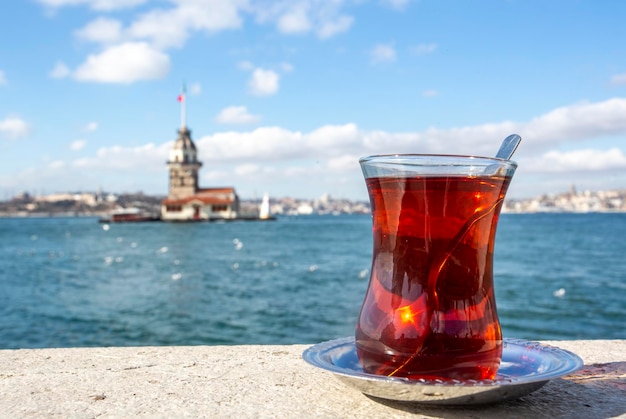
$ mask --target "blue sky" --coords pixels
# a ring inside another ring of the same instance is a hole
[[[514,131],[524,138],[514,158],[520,164],[508,196],[523,197],[566,191],[574,184],[579,190],[626,189],[626,2],[607,1],[481,0],[477,1],[425,0],[24,0],[1,2],[0,15],[0,200],[25,191],[36,195],[70,191],[140,192],[167,195],[168,174],[165,163],[181,119],[177,97],[184,82],[187,88],[187,119],[202,162],[200,186],[234,186],[242,199],[262,196],[312,198],[328,193],[338,198],[368,199],[357,158],[378,153],[432,153],[494,155],[502,139]]]

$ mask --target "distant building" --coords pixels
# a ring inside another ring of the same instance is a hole
[[[167,221],[183,221],[206,220],[233,219],[238,217],[239,207],[239,199],[233,187],[200,188],[198,182],[198,176],[202,163],[197,160],[197,149],[191,137],[191,132],[186,126],[184,113],[185,99],[184,92],[179,99],[181,103],[181,127],[178,133],[178,137],[170,151],[169,160],[167,164],[169,172],[169,195],[162,203],[161,210],[161,219]]]

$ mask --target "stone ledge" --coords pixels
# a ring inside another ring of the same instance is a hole
[[[539,390],[520,399],[496,405],[468,408],[444,408],[376,401],[342,384],[329,373],[310,366],[301,359],[301,353],[310,345],[150,347],[128,347],[0,350],[0,411],[3,417],[75,417],[275,417],[279,418],[322,417],[334,418],[363,417],[483,418],[568,418],[572,417],[603,418],[626,417],[626,340],[581,340],[573,341],[543,342],[577,353],[585,362],[585,367],[575,374],[551,381]]]

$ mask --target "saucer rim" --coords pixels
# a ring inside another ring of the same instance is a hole
[[[573,352],[554,346],[533,341],[511,338],[503,338],[503,359],[505,352],[513,347],[519,347],[526,350],[531,350],[535,353],[544,355],[549,354],[555,358],[566,362],[558,367],[539,372],[535,371],[525,374],[501,376],[496,375],[495,379],[483,380],[452,380],[397,377],[382,376],[340,366],[333,363],[324,362],[322,355],[347,346],[355,347],[355,340],[354,336],[350,336],[317,343],[304,350],[301,357],[308,363],[314,366],[333,373],[355,379],[410,385],[416,385],[461,387],[482,387],[537,383],[545,383],[552,379],[572,373],[582,368],[584,364],[583,360]]]

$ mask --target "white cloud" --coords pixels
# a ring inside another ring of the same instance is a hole
[[[623,133],[626,128],[626,99],[615,98],[600,102],[591,103],[585,102],[555,109],[530,121],[524,125],[528,142],[534,147],[543,147],[546,143],[557,144],[566,141],[571,142],[606,135],[612,135],[618,133]]]
[[[313,32],[321,39],[326,39],[350,29],[354,22],[354,17],[342,13],[342,8],[346,2],[342,0],[301,0],[299,1],[255,2],[251,3],[249,9],[260,23],[275,23],[278,31],[285,34],[299,34]]]
[[[126,32],[130,38],[145,40],[160,49],[175,47],[182,47],[186,41],[189,35],[189,28],[187,23],[181,21],[184,20],[176,10],[168,11],[156,10],[147,13],[132,23]]]
[[[410,4],[412,0],[382,0],[382,3],[396,10],[403,10]]]
[[[97,171],[122,171],[126,172],[138,170],[155,171],[163,170],[164,165],[163,162],[167,160],[172,142],[167,142],[157,146],[153,143],[148,143],[144,145],[133,147],[117,146],[105,147],[99,148],[94,157],[86,157],[74,160],[71,164],[75,168],[87,169]],[[138,162],[142,162],[138,166]]]
[[[86,144],[86,141],[84,140],[76,140],[70,144],[70,149],[73,151],[78,151],[84,148]]]
[[[52,161],[48,164],[48,168],[55,170],[62,169],[66,166],[65,162],[60,160],[54,160],[56,161]]]
[[[419,44],[410,48],[411,52],[415,55],[423,55],[432,53],[438,48],[437,44],[433,43],[429,44]]]
[[[89,3],[94,10],[109,11],[127,8],[131,8],[145,3],[149,0],[91,0]]]
[[[0,71],[0,86],[5,85],[7,84],[7,80],[5,75],[3,71],[1,69]]]
[[[170,60],[168,56],[144,43],[126,43],[108,48],[98,55],[90,55],[87,60],[75,71],[74,76],[77,80],[107,83],[130,83],[141,80],[158,79],[165,77],[170,69]]]
[[[230,161],[247,162],[259,160],[271,160],[275,161],[299,157],[302,150],[302,142],[303,134],[299,132],[294,132],[278,127],[261,127],[249,132],[222,132],[200,138],[196,142],[201,158],[206,161]]]
[[[225,132],[203,137],[196,141],[203,158],[215,161],[226,160],[269,159],[276,160],[298,158],[329,158],[335,156],[386,153],[451,153],[493,155],[499,146],[502,139],[515,131],[524,137],[518,153],[528,158],[539,155],[557,147],[566,141],[571,145],[575,145],[576,141],[587,141],[596,137],[626,135],[626,99],[612,99],[608,101],[574,105],[553,110],[526,122],[509,121],[443,129],[431,128],[417,132],[362,131],[354,124],[323,126],[308,133],[287,130],[279,127],[262,127],[249,132]]]
[[[252,72],[250,79],[248,81],[248,92],[257,96],[269,96],[277,93],[279,89],[280,75],[277,71],[263,68],[255,68],[254,64],[248,61],[243,61],[238,63],[239,69]],[[279,70],[285,73],[289,73],[293,71],[293,67],[290,63],[282,62],[279,66]]]
[[[355,124],[346,124],[344,125],[329,125],[323,126],[313,131],[305,137],[307,147],[313,150],[317,150],[316,153],[323,152],[325,156],[335,156],[359,148],[360,142],[362,138],[362,134]],[[332,150],[330,154],[326,154],[326,150]]]
[[[240,28],[243,24],[242,14],[252,14],[259,23],[273,22],[279,31],[286,34],[314,33],[322,40],[349,30],[354,22],[354,18],[341,12],[346,4],[345,0],[323,0],[277,1],[272,2],[248,0],[170,0],[172,7],[156,6],[160,3],[146,0],[36,0],[40,3],[53,9],[71,6],[84,6],[96,11],[107,12],[133,8],[140,5],[155,4],[138,15],[125,26],[119,20],[107,17],[98,17],[74,33],[79,39],[106,45],[122,42],[141,41],[148,42],[152,47],[163,50],[174,47],[182,47],[193,32],[201,31],[211,33]],[[402,8],[408,0],[388,0],[387,3],[396,8]]]
[[[279,127],[262,127],[249,132],[223,132],[200,138],[196,142],[202,160],[214,162],[232,161],[232,162],[285,161],[302,159],[307,160],[320,158],[324,159],[345,154],[353,154],[363,152],[363,144],[365,133],[359,131],[356,125],[352,124],[323,126],[308,133],[292,131]]]
[[[379,44],[373,47],[370,53],[370,58],[373,63],[379,63],[392,62],[396,60],[396,53],[395,49],[392,45],[388,44]]]
[[[422,92],[422,94],[423,97],[435,97],[439,95],[439,91],[433,89],[429,89]]]
[[[93,132],[97,130],[99,125],[97,122],[93,121],[91,121],[86,124],[84,128],[84,131],[89,132]]]
[[[231,29],[241,28],[242,20],[239,14],[240,10],[247,6],[247,0],[233,0],[229,1],[215,0],[186,0],[177,2],[176,7],[169,9],[154,9],[142,15],[127,28],[127,35],[134,39],[147,40],[158,48],[181,47],[186,41],[191,31],[203,31],[211,33]]]
[[[102,17],[100,17],[90,22],[83,28],[75,32],[75,35],[80,39],[92,42],[107,44],[118,42],[123,39],[122,27],[122,23],[118,20]]]
[[[254,95],[261,96],[266,96],[275,94],[279,89],[279,80],[280,76],[274,70],[267,70],[260,68],[256,68],[253,72],[248,84],[250,92]]]
[[[324,192],[366,198],[362,176],[358,167],[358,156],[385,153],[443,153],[493,155],[504,137],[513,132],[519,133],[524,138],[515,158],[520,164],[512,190],[524,191],[529,195],[568,189],[571,184],[590,185],[592,181],[606,189],[624,184],[626,180],[626,154],[622,148],[604,146],[590,147],[597,138],[626,136],[626,98],[617,98],[601,102],[577,104],[552,110],[527,121],[503,121],[494,123],[439,129],[433,128],[412,132],[364,131],[354,124],[328,125],[306,132],[295,131],[279,127],[262,127],[243,132],[227,131],[195,138],[200,160],[205,164],[200,176],[205,187],[223,184],[235,186],[242,197],[271,188],[282,196],[319,196]],[[0,184],[23,189],[96,188],[104,178],[109,183],[102,185],[111,190],[127,189],[130,181],[136,190],[149,190],[166,193],[166,162],[172,141],[158,144],[150,143],[134,147],[116,146],[102,148],[90,156],[66,162],[65,168],[53,177],[44,166],[0,178]],[[569,150],[558,150],[566,142]],[[579,142],[585,146],[576,149]]]
[[[188,88],[188,91],[190,95],[194,95],[195,96],[200,95],[202,91],[202,87],[200,83],[191,83]]]
[[[524,161],[524,167],[527,171],[536,173],[599,172],[604,172],[618,170],[626,170],[626,156],[623,151],[617,148],[612,148],[607,150],[587,149],[589,148],[562,152],[564,151],[552,150],[547,152],[539,158],[535,158]]]
[[[320,24],[316,32],[319,38],[326,39],[336,35],[340,33],[348,31],[351,27],[354,21],[353,17],[343,15],[345,16],[339,16],[332,20],[326,21]]]
[[[165,51],[170,48],[181,48],[194,32],[212,33],[240,28],[243,24],[242,14],[252,14],[258,22],[274,22],[281,33],[314,33],[323,40],[350,29],[354,21],[353,17],[342,13],[346,0],[302,0],[297,2],[281,1],[270,2],[247,0],[170,0],[170,7],[142,0],[37,0],[42,4],[54,9],[72,6],[82,6],[98,11],[113,11],[145,4],[156,5],[140,9],[141,13],[135,16],[125,25],[121,20],[103,16],[98,17],[74,32],[77,39],[98,44],[103,49],[88,56],[85,62],[73,72],[63,63],[57,63],[49,76],[53,78],[62,78],[73,75],[75,79],[82,81],[114,83],[130,83],[141,80],[162,78],[169,72],[170,60]],[[273,71],[257,69],[250,83],[251,93],[258,95],[271,95],[277,92],[279,76]],[[281,70],[288,72],[292,71],[291,64],[285,64]]]
[[[303,33],[310,31],[312,27],[312,24],[309,19],[308,14],[308,8],[306,3],[296,3],[293,8],[278,18],[277,25],[279,31],[286,34]]]
[[[36,0],[45,6],[57,8],[67,6],[75,6],[84,5],[94,10],[101,11],[110,11],[134,7],[147,2],[149,0]]]
[[[330,170],[334,172],[341,172],[345,173],[353,170],[358,170],[359,166],[358,164],[358,160],[360,156],[352,154],[347,154],[341,156],[333,157],[328,159],[326,167]]]
[[[261,118],[257,115],[253,115],[249,113],[248,109],[244,106],[232,106],[223,109],[217,116],[216,119],[217,122],[225,124],[248,124],[255,123],[259,122]]]
[[[154,193],[167,193],[167,185],[163,185],[161,176],[154,176],[154,173],[166,173],[164,163],[168,157],[172,142],[167,142],[157,146],[151,143],[135,147],[115,146],[101,148],[94,155],[71,160],[44,161],[41,166],[24,168],[7,176],[0,175],[0,187],[18,190],[40,190],[64,192],[75,190],[92,191],[101,186],[108,190],[120,192],[125,191],[139,191],[149,189]],[[64,170],[55,170],[60,168]]]
[[[274,185],[286,195],[298,196],[305,190],[317,193],[343,187],[358,190],[363,187],[358,162],[360,156],[385,153],[429,153],[493,155],[504,137],[513,132],[519,132],[524,138],[515,158],[520,164],[521,179],[515,179],[515,189],[533,195],[537,194],[537,176],[551,172],[554,181],[549,187],[564,191],[573,183],[582,184],[591,178],[598,179],[609,173],[624,173],[626,158],[624,151],[616,148],[606,150],[586,148],[582,150],[554,151],[554,147],[563,143],[572,130],[585,132],[584,141],[608,135],[626,135],[626,121],[620,107],[626,104],[626,98],[583,105],[578,104],[550,112],[526,122],[503,122],[444,129],[432,129],[416,132],[363,131],[353,124],[323,126],[307,133],[287,130],[279,127],[263,127],[247,132],[225,132],[203,137],[196,141],[202,161],[231,168],[222,170],[219,179],[216,174],[211,180],[251,186],[254,191],[263,184]],[[537,122],[552,118],[555,111],[565,114],[556,128]],[[250,168],[256,165],[262,167],[251,176],[242,176],[243,170],[233,171],[232,164]],[[578,119],[579,112],[591,112],[598,121],[605,121],[598,126],[592,118],[585,119],[583,127]],[[616,176],[613,185],[626,178]],[[299,184],[298,188],[288,189],[290,184]],[[316,183],[311,183],[311,177],[316,177]]]
[[[70,75],[71,74],[71,70],[62,62],[57,62],[49,74],[49,77],[56,79],[59,79],[64,78]]]
[[[9,116],[4,119],[0,121],[0,134],[7,138],[14,139],[24,137],[30,133],[30,127],[28,123],[18,116]]]
[[[232,180],[232,174],[230,170],[204,170],[200,175],[201,180],[203,181],[206,186],[207,183],[211,184],[215,184],[216,182],[220,182],[224,181],[231,182]]]
[[[161,8],[154,6],[138,16],[131,22],[127,28],[123,28],[119,21],[103,17],[98,18],[76,33],[78,37],[90,41],[108,43],[122,40],[141,40],[148,41],[158,48],[177,47],[182,46],[192,31],[200,31],[215,32],[242,27],[241,11],[249,11],[249,0],[170,0],[169,3],[173,3],[173,7]],[[54,8],[59,8],[65,6],[85,6],[97,11],[111,11],[134,7],[150,2],[146,0],[37,0],[42,4]],[[152,2],[152,4],[159,4],[164,2]]]
[[[626,84],[626,73],[620,73],[622,74],[617,74],[611,77],[611,84],[618,85]]]
[[[234,169],[234,173],[239,176],[249,176],[253,175],[261,170],[260,166],[256,164],[244,164],[238,166]]]

